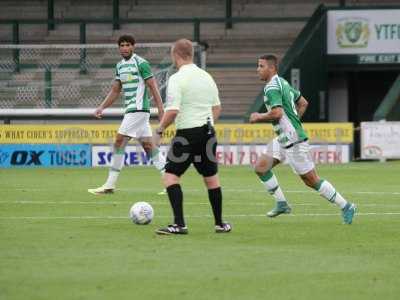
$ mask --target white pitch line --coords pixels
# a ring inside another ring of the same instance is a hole
[[[0,217],[0,220],[22,220],[26,219],[39,220],[52,220],[57,219],[80,220],[113,219],[129,219],[129,216],[19,216],[21,217],[13,216],[8,217]],[[293,214],[287,215],[290,217],[323,217],[338,216],[341,214],[333,213],[307,213],[303,214]],[[380,213],[376,212],[370,212],[368,213],[357,213],[357,216],[396,216],[400,215],[400,212],[384,212]],[[266,218],[265,214],[238,214],[234,215],[227,215],[224,217],[229,218],[255,217],[261,217]],[[187,218],[212,218],[212,215],[188,215]],[[171,218],[171,216],[155,216],[158,218]]]
[[[73,204],[84,205],[130,205],[130,202],[113,201],[107,202],[109,201],[98,201],[94,202],[84,201],[34,201],[25,200],[21,201],[0,201],[0,205],[3,204],[26,204],[31,205],[29,204],[36,205],[75,205]],[[244,206],[242,205],[251,206],[266,206],[271,204],[266,202],[264,203],[243,203],[245,202],[237,203],[233,203],[230,201],[226,201],[225,204],[228,205],[237,205]],[[211,205],[207,202],[185,202],[185,205]],[[170,205],[169,201],[158,202],[150,201],[148,202],[154,205]],[[297,203],[292,206],[319,206],[319,204],[305,203]]]
[[[22,204],[31,205],[100,205],[98,206],[107,205],[130,205],[130,202],[112,201],[49,201],[35,201],[24,200],[20,201],[0,201],[0,205],[5,204],[11,204],[24,205]],[[246,202],[235,203],[231,201],[225,201],[224,204],[228,206],[234,205],[247,206],[268,206],[271,204],[268,201],[260,203],[244,203]],[[400,204],[371,203],[366,204],[358,204],[358,206],[365,207],[399,207]],[[292,203],[291,205],[295,207],[300,206],[305,206],[320,207],[326,204],[324,201],[320,203]],[[186,202],[185,205],[191,205],[195,206],[200,205],[211,205],[207,202]],[[154,205],[170,205],[168,201],[159,202],[151,201],[150,203]]]
[[[341,190],[340,192],[343,194],[355,194],[376,195],[400,195],[400,192],[375,191],[345,191]],[[53,190],[48,188],[26,188],[18,187],[16,188],[2,188],[1,191],[16,191],[37,192],[47,192]],[[267,193],[263,190],[245,189],[237,189],[223,188],[223,191],[227,192],[244,193]],[[157,194],[158,190],[147,188],[149,189],[143,188],[121,188],[116,191],[127,192],[153,192]],[[311,189],[309,190],[284,190],[285,193],[317,193]],[[192,189],[184,189],[184,191],[191,192],[206,192],[206,189]],[[86,192],[86,190],[75,189],[74,192]],[[59,191],[59,189],[56,190]]]

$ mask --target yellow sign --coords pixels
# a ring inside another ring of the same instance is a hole
[[[58,124],[44,124],[40,125],[23,124],[19,125],[0,125],[0,144],[109,144],[113,143],[116,136],[119,124]],[[217,138],[220,144],[264,144],[276,136],[275,135],[270,124],[223,124],[216,124]],[[311,143],[353,143],[353,123],[305,123],[304,127]],[[175,134],[175,128],[172,126],[165,131],[162,141],[163,145],[169,143]],[[157,125],[153,125],[153,130]]]
[[[304,128],[309,138],[310,142],[315,144],[326,143],[354,143],[354,132],[353,123],[304,123]]]

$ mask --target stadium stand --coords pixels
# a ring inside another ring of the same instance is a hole
[[[309,0],[273,0],[269,1],[251,0],[232,1],[232,17],[265,18],[282,18],[271,22],[246,22],[234,23],[232,28],[227,28],[223,22],[202,22],[200,26],[200,40],[208,45],[207,56],[207,69],[215,78],[220,89],[222,103],[224,108],[224,118],[241,118],[254,100],[262,86],[256,75],[256,60],[259,55],[266,53],[272,53],[283,56],[317,6],[321,3],[330,6],[337,6],[340,1],[334,0],[317,1]],[[214,1],[208,0],[202,1],[201,5],[195,0],[182,1],[174,0],[139,0],[133,1],[119,0],[119,18],[134,19],[218,18],[225,17],[225,0]],[[114,30],[111,23],[87,23],[86,28],[86,43],[114,43],[118,36],[126,32],[134,34],[140,42],[170,42],[182,37],[193,38],[193,22],[181,23],[149,23],[139,22],[120,25],[120,29]],[[65,95],[52,104],[62,107],[86,106],[88,103],[81,103],[79,95],[84,94],[98,102],[100,91],[106,91],[105,84],[112,76],[112,69],[101,72],[89,72],[81,75],[78,68],[74,70],[58,70],[52,80],[55,95]],[[36,70],[24,70],[16,74],[3,68],[0,73],[1,85],[6,87],[0,92],[0,97],[9,99],[15,94],[15,107],[28,107],[40,101],[43,87],[43,73]],[[48,24],[19,24],[19,43],[66,44],[80,42],[80,30],[79,23],[69,24],[56,24],[54,30],[48,30]],[[54,0],[54,19],[111,19],[113,10],[112,1],[100,0],[88,0],[84,1],[72,0],[66,1]],[[1,1],[2,11],[8,11],[2,16],[2,20],[47,20],[47,0],[9,1]],[[13,24],[0,24],[0,38],[2,45],[13,41]],[[379,5],[398,4],[395,0],[374,1],[370,0],[346,1],[348,5]],[[99,77],[102,83],[100,88],[91,86]],[[118,55],[108,60],[111,65],[119,59]],[[152,62],[158,58],[145,56]],[[68,87],[72,90],[68,95],[64,92]],[[10,85],[22,88],[12,90]],[[71,59],[78,62],[79,56]]]

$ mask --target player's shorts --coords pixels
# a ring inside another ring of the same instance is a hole
[[[165,168],[165,172],[174,174],[179,177],[184,174],[191,164],[193,164],[198,173],[205,177],[214,176],[218,171],[218,166],[216,156],[217,140],[215,136],[215,132],[213,128],[209,129],[207,125],[205,126],[187,129],[177,130],[176,135],[173,139],[168,153]]]
[[[274,138],[267,146],[266,154],[282,162],[286,161],[291,167],[294,173],[299,175],[303,175],[309,172],[315,168],[315,166],[311,156],[309,142],[305,141],[295,144],[288,148],[283,148],[279,143],[277,138]]]
[[[125,114],[119,129],[118,128],[118,133],[122,135],[128,136],[133,138],[150,137],[152,136],[152,132],[151,127],[149,122],[150,114],[147,112],[136,112],[130,113]]]

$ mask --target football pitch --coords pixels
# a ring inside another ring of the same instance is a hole
[[[215,234],[208,197],[201,180],[192,167],[183,179],[184,207],[189,234],[185,236],[156,236],[154,230],[171,222],[171,210],[167,197],[156,195],[162,189],[158,172],[153,168],[140,167],[122,169],[118,189],[114,195],[96,196],[87,193],[87,188],[96,187],[102,184],[107,174],[107,169],[0,169],[0,299],[190,299],[400,299],[400,162],[352,164],[318,167],[320,176],[329,180],[343,196],[357,204],[359,209],[352,225],[343,225],[337,208],[303,185],[287,166],[276,167],[275,173],[293,208],[293,213],[273,219],[265,218],[265,213],[273,206],[273,202],[249,167],[220,167],[224,199],[224,219],[234,224],[231,234]],[[151,225],[140,226],[131,223],[127,216],[130,206],[136,201],[148,201],[156,211]]]

